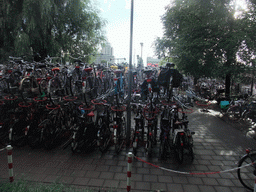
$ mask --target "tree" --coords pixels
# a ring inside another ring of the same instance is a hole
[[[159,53],[163,53],[167,50],[169,56],[173,58],[179,69],[186,73],[188,72],[195,77],[195,79],[203,76],[210,77],[219,77],[224,75],[226,79],[226,95],[229,96],[230,90],[230,80],[232,69],[236,64],[236,55],[244,38],[244,34],[242,30],[240,20],[234,18],[235,10],[231,0],[175,0],[172,6],[166,8],[166,12],[162,18],[165,30],[164,37],[155,41],[157,45],[156,47],[163,51],[158,52],[158,56],[162,56]],[[163,45],[158,45],[159,41]]]
[[[68,52],[72,55],[86,55],[95,51],[97,46],[104,40],[104,36],[102,29],[104,22],[98,15],[96,10],[91,5],[89,0],[46,0],[42,1],[38,0],[13,0],[11,1],[3,0],[4,7],[0,8],[2,13],[0,23],[3,27],[0,32],[2,45],[0,55],[4,56],[5,52],[14,55],[22,55],[33,52],[32,54],[39,53],[42,59],[48,55],[53,56],[61,56],[61,52]]]

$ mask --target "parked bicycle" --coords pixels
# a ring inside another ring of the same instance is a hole
[[[246,188],[251,191],[256,191],[256,187],[255,183],[256,179],[256,152],[250,149],[246,149],[246,154],[239,160],[238,164],[238,168],[237,172],[238,178],[242,185]]]

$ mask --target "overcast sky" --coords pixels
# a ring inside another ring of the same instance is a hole
[[[161,16],[166,12],[165,7],[170,4],[173,0],[134,0],[134,4],[133,43],[133,50],[132,56],[136,58],[136,54],[137,55],[141,56],[141,47],[140,43],[143,43],[142,56],[143,56],[144,64],[146,63],[146,57],[154,57],[154,50],[152,45],[156,37],[163,37],[163,25],[161,20]],[[107,38],[109,42],[114,49],[114,56],[117,58],[126,58],[126,61],[129,62],[130,40],[130,29],[131,7],[131,0],[93,0],[98,10],[99,8],[101,17],[107,21],[105,29]],[[246,8],[244,0],[236,0],[236,3],[240,5],[244,9]]]
[[[165,12],[165,7],[170,4],[171,0],[134,0],[134,7],[133,40],[133,56],[140,55],[141,57],[141,47],[140,43],[143,42],[143,47],[142,54],[145,64],[147,56],[154,56],[152,44],[156,37],[162,37],[163,33],[163,26],[161,21],[161,17]],[[130,28],[131,6],[131,0],[95,0],[95,3],[100,12],[101,17],[107,20],[107,24],[105,29],[107,38],[110,43],[114,49],[114,56],[117,58],[126,58],[127,62],[129,62],[130,40]]]

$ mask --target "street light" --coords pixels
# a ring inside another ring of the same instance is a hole
[[[140,43],[141,47],[141,67],[143,67],[143,62],[142,55],[143,43],[142,42]]]

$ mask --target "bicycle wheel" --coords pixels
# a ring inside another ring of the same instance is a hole
[[[1,95],[0,96],[4,96],[5,94],[10,93],[8,83],[5,78],[1,79],[0,80],[0,91]]]
[[[45,119],[44,121],[39,124],[39,128],[40,127],[42,128],[41,135],[42,140],[42,144],[45,149],[49,150],[54,148],[54,132],[55,132],[53,123],[52,122],[50,119]]]
[[[183,162],[184,156],[184,151],[183,142],[184,144],[182,137],[180,136],[178,136],[176,143],[175,148],[177,159],[180,164]]]
[[[133,145],[133,153],[136,157],[138,146],[139,137],[138,128],[135,128],[134,133],[133,140],[132,145],[133,143],[132,147]]]
[[[38,84],[39,84],[39,91],[41,95],[45,95],[49,93],[47,92],[48,86],[48,80],[44,78],[40,80]]]
[[[32,148],[37,148],[41,147],[42,141],[41,134],[43,126],[40,125],[40,123],[44,121],[46,117],[46,112],[45,114],[44,109],[40,109],[40,112],[38,112],[35,114],[34,115],[35,117],[33,121],[31,122],[27,136],[28,138],[28,145]]]
[[[50,96],[54,98],[65,95],[64,92],[64,90],[62,86],[61,80],[59,78],[55,77],[56,78],[52,78],[49,82],[48,89],[47,93],[48,92],[49,95],[50,93]]]
[[[226,113],[228,118],[230,118],[228,119],[235,122],[240,120],[241,119],[240,110],[239,106],[232,106],[234,107],[230,107],[227,111]]]
[[[119,127],[115,130],[117,131],[114,131],[114,137],[116,137],[115,150],[117,154],[121,151],[124,141],[124,132],[125,128],[124,126],[124,122],[122,121],[120,125],[119,123]]]
[[[162,141],[161,142],[159,150],[159,155],[160,159],[166,160],[165,159],[167,158],[168,150],[168,144],[166,140],[165,139]]]
[[[14,125],[10,128],[9,137],[10,141],[12,144],[13,145],[18,147],[22,147],[26,145],[27,143],[27,136],[25,132],[27,127],[28,126],[26,121],[25,120],[21,120],[14,123]]]
[[[246,188],[252,191],[253,191],[255,183],[254,181],[255,181],[254,171],[256,170],[256,165],[251,163],[255,163],[256,159],[256,153],[252,153],[243,157],[242,158],[238,163],[238,167],[241,167],[248,164],[252,164],[251,165],[237,170],[238,178],[242,185]]]
[[[39,124],[36,122],[32,122],[31,126],[30,124],[30,129],[28,133],[28,144],[32,149],[37,148],[39,148],[41,143],[41,131],[40,127],[36,126]]]
[[[146,144],[145,148],[145,152],[148,157],[151,157],[152,155],[152,141],[153,140],[149,139]]]
[[[74,127],[74,131],[71,143],[71,150],[74,154],[75,153],[79,152],[79,145],[81,138],[80,132],[82,132],[78,130],[80,130],[80,128],[78,125],[75,129]]]
[[[102,153],[105,152],[109,145],[111,138],[111,132],[109,128],[106,124],[107,123],[104,123],[102,118],[99,118],[97,122],[97,124],[99,127],[98,136],[97,134],[98,139],[98,143],[99,149]]]
[[[70,88],[70,92],[72,96],[78,96],[81,92],[82,94],[82,80],[76,79],[76,77],[72,76],[70,79],[70,84],[69,82]]]

